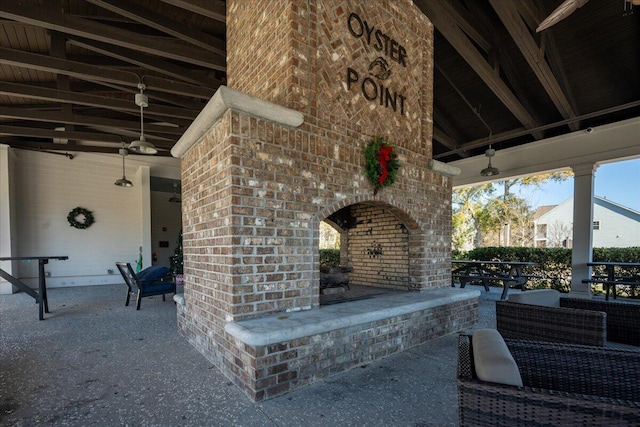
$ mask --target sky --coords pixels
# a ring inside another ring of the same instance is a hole
[[[640,212],[640,159],[634,159],[619,162],[603,164],[596,169],[595,176],[595,195]],[[529,200],[533,208],[545,205],[555,205],[564,201],[573,195],[573,178],[559,183],[549,182],[538,189],[528,190],[522,196]]]

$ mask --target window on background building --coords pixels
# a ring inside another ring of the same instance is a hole
[[[593,223],[593,230],[599,230],[600,228],[600,221],[598,220],[594,220]]]

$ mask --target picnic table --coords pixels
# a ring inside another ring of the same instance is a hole
[[[587,266],[593,267],[604,266],[606,271],[606,276],[594,273],[591,278],[583,279],[582,282],[592,284],[602,284],[605,290],[605,300],[609,300],[610,291],[616,300],[616,286],[625,285],[632,285],[630,286],[640,285],[640,263],[632,262],[593,261],[587,263]],[[628,270],[637,270],[637,274],[633,275],[629,275]]]
[[[15,286],[35,299],[39,306],[39,320],[44,320],[44,313],[49,313],[44,265],[48,264],[50,259],[57,260],[67,260],[69,256],[43,256],[17,257],[0,257],[0,261],[28,261],[37,260],[39,265],[38,273],[39,279],[38,284],[39,282],[38,292],[32,289],[22,281],[0,268],[0,276]]]
[[[526,284],[529,278],[537,276],[524,274],[522,270],[526,267],[530,267],[538,265],[534,262],[512,261],[492,261],[470,260],[452,260],[452,264],[458,264],[460,265],[452,270],[452,279],[458,279],[460,283],[460,287],[463,288],[469,283],[474,284],[482,284],[487,292],[489,289],[489,283],[502,282],[503,288],[501,299],[505,299],[509,288],[514,287],[519,287],[522,291],[526,290]],[[452,281],[452,287],[456,286]]]

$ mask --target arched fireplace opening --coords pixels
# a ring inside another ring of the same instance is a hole
[[[406,218],[400,218],[397,213],[398,209],[381,202],[363,202],[347,206],[329,215],[324,221],[336,230],[340,237],[340,250],[339,263],[320,265],[320,305],[325,305],[362,299],[395,292],[404,292],[410,289],[410,250],[411,233]]]

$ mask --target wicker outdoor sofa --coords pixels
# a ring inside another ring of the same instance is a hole
[[[563,426],[640,426],[640,351],[622,349],[503,339],[521,377],[521,385],[510,385],[480,380],[476,374],[481,369],[474,360],[474,345],[481,352],[482,346],[470,335],[460,335],[458,345],[458,368],[457,381],[460,426]]]
[[[612,301],[595,300],[561,297],[559,292],[549,289],[528,291],[518,294],[512,294],[507,301],[496,301],[496,323],[498,331],[506,338],[600,346],[604,346],[609,341],[640,346],[640,304]]]

